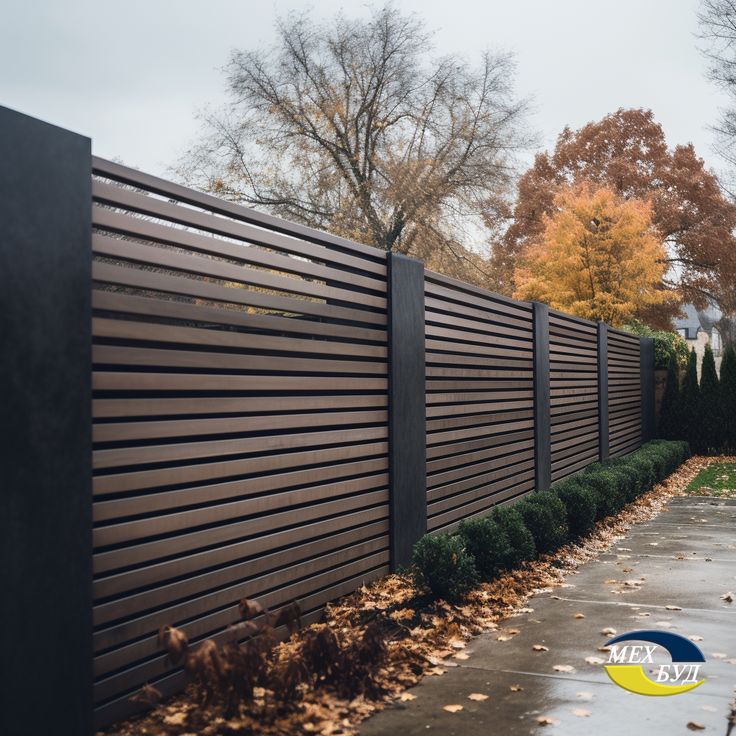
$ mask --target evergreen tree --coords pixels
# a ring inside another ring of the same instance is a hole
[[[718,376],[716,370],[714,356],[710,345],[706,345],[701,369],[700,390],[700,399],[697,414],[696,428],[697,436],[696,447],[698,451],[705,454],[717,452],[720,448],[723,440],[722,431],[722,418],[720,406],[720,393]]]
[[[660,411],[658,434],[661,439],[682,439],[678,413],[680,400],[679,370],[677,362],[677,356],[672,351],[668,363],[666,383]]]
[[[724,447],[731,452],[736,452],[736,347],[731,345],[726,349],[721,366],[720,397],[720,404],[724,438]]]
[[[696,450],[697,440],[697,421],[700,389],[698,384],[697,371],[697,357],[694,348],[691,351],[681,389],[678,416],[679,432],[681,437],[689,442],[692,449]]]

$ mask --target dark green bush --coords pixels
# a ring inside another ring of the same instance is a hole
[[[634,468],[638,474],[639,478],[639,494],[646,492],[654,486],[658,481],[655,464],[651,458],[646,453],[636,452],[631,455],[630,459],[627,458],[629,466]]]
[[[565,505],[556,494],[549,492],[538,492],[528,496],[516,504],[516,508],[522,516],[525,525],[532,535],[538,552],[543,553],[552,551],[566,542],[568,538],[568,530]]]
[[[573,476],[554,485],[551,490],[558,496],[565,506],[567,522],[570,536],[576,538],[588,532],[594,524],[597,511],[597,498],[593,490],[585,486],[583,480],[578,476]]]
[[[625,460],[615,460],[608,465],[608,470],[616,476],[619,482],[619,503],[623,498],[624,504],[634,500],[640,494],[639,479],[639,475],[635,468],[631,467]]]
[[[493,519],[489,517],[475,518],[462,521],[458,530],[459,537],[464,541],[465,549],[474,559],[476,568],[482,581],[488,581],[494,578],[505,566],[510,553],[510,546],[508,536],[502,527]]]
[[[506,535],[508,543],[508,552],[503,561],[504,567],[509,569],[517,567],[524,561],[533,559],[536,555],[536,549],[534,539],[529,529],[525,526],[523,517],[515,507],[507,504],[495,508],[491,514],[492,518]]]
[[[706,344],[701,367],[700,390],[700,399],[698,405],[698,412],[694,419],[697,426],[695,447],[696,451],[704,454],[715,453],[722,447],[724,438],[723,433],[724,428],[721,416],[721,392],[713,352],[709,344]]]
[[[722,360],[720,372],[720,395],[723,441],[724,449],[731,452],[736,452],[736,348],[731,344],[726,350]]]
[[[666,439],[674,439],[680,437],[680,422],[679,418],[680,396],[679,366],[675,355],[671,355],[668,366],[666,383],[661,406],[658,423],[659,436]]]
[[[615,471],[613,467],[605,465],[585,473],[585,484],[594,492],[596,500],[596,519],[599,520],[616,513],[622,508],[625,503],[624,481]]]
[[[664,448],[659,448],[654,445],[649,447],[642,447],[636,454],[637,457],[644,458],[652,463],[652,469],[654,483],[658,483],[668,475],[669,461],[670,463],[669,454]]]
[[[437,597],[449,600],[457,600],[479,583],[479,576],[472,556],[466,551],[463,541],[460,537],[447,534],[425,535],[415,544],[412,553],[412,566],[414,581],[420,587],[426,587]]]

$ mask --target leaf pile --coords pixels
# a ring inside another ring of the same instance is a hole
[[[465,658],[464,642],[473,636],[496,628],[501,620],[531,612],[525,605],[530,597],[563,584],[565,576],[612,547],[632,525],[646,521],[664,510],[669,497],[682,494],[692,480],[711,460],[695,456],[663,482],[625,507],[619,515],[601,520],[587,537],[477,587],[458,605],[432,599],[413,586],[409,575],[388,575],[327,606],[323,622],[299,630],[299,609],[293,604],[277,615],[266,611],[253,601],[241,601],[242,622],[233,630],[231,640],[221,648],[205,641],[192,650],[181,631],[167,626],[161,631],[160,640],[172,660],[182,662],[192,681],[183,694],[157,705],[155,689],[147,685],[134,698],[151,706],[148,714],[116,724],[104,732],[111,736],[176,735],[221,736],[239,734],[286,736],[301,732],[331,736],[356,734],[359,722],[392,701],[412,699],[404,691],[426,675],[439,676]],[[293,633],[287,641],[277,643],[272,630],[277,623],[287,624]],[[513,629],[507,628],[498,638],[513,640]],[[237,644],[246,635],[245,644]]]

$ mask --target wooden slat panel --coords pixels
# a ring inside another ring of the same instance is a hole
[[[208,635],[221,639],[227,626],[237,620],[237,601],[246,595],[274,607],[299,597],[307,620],[313,620],[327,601],[388,570],[388,375],[385,253],[262,215],[115,164],[97,160],[95,171],[113,181],[94,180],[93,292],[93,488],[95,696],[103,723],[106,713],[126,713],[123,698],[146,682],[175,684],[179,675],[155,643],[158,626],[180,623],[194,642]],[[467,375],[438,373],[443,390],[471,391],[482,399],[496,373]],[[503,377],[510,392],[528,387],[525,375]]]

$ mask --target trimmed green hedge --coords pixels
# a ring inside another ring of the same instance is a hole
[[[512,505],[495,507],[487,517],[477,517],[462,521],[456,534],[425,535],[413,548],[412,573],[416,584],[440,598],[453,599],[461,598],[481,580],[489,581],[506,569],[512,569],[542,553],[550,552],[590,531],[596,521],[619,512],[623,506],[672,473],[690,454],[688,443],[680,441],[654,440],[627,456],[588,466],[585,470],[555,484],[550,491],[528,494]]]

